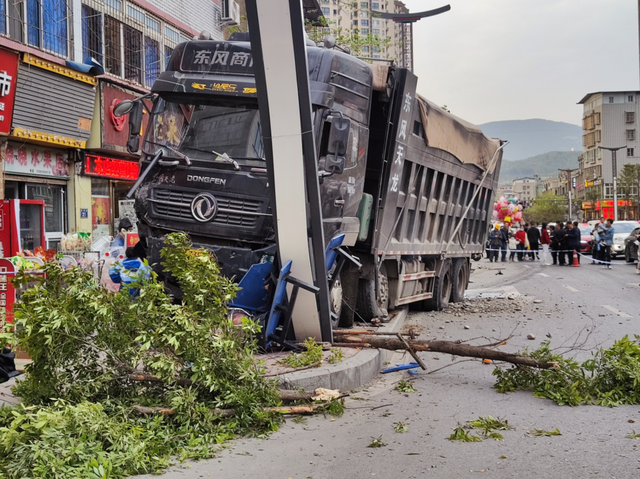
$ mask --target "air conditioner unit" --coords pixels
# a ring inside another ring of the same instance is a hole
[[[240,9],[239,5],[236,1],[230,0],[222,0],[222,9],[221,22],[228,26],[233,25],[240,25]]]

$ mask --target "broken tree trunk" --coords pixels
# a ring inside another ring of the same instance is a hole
[[[311,404],[313,405],[308,405],[284,407],[272,407],[264,408],[264,411],[282,414],[300,414],[311,413],[326,405],[324,404]],[[151,415],[156,414],[161,415],[172,416],[176,414],[175,411],[170,408],[160,407],[145,407],[137,405],[132,408],[139,414],[142,415]],[[217,415],[223,417],[232,417],[236,412],[232,409],[212,409],[212,412]]]
[[[406,339],[407,343],[416,351],[427,351],[444,353],[459,356],[501,361],[543,369],[547,369],[557,366],[555,362],[543,363],[531,358],[484,347],[469,345],[451,341],[435,340],[416,340]],[[407,350],[404,342],[399,339],[387,335],[363,334],[352,334],[340,331],[333,331],[335,342],[357,346],[391,350]]]

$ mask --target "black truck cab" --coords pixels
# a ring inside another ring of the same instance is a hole
[[[195,245],[210,249],[217,255],[223,274],[239,279],[250,266],[276,253],[270,190],[264,155],[250,44],[245,42],[191,41],[176,46],[166,69],[153,85],[152,91],[156,96],[142,147],[141,170],[145,170],[154,156],[161,150],[163,155],[136,191],[136,209],[139,220],[139,229],[150,263],[159,263],[159,253],[166,234],[173,231],[187,231]],[[353,245],[362,233],[358,211],[363,195],[367,154],[372,90],[372,72],[367,64],[343,52],[310,46],[307,51],[315,137],[320,175],[325,242],[341,232],[345,233],[345,246]],[[348,128],[344,135],[341,155],[331,151],[333,131],[338,124]]]

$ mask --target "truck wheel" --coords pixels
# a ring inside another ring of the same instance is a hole
[[[331,321],[332,329],[336,329],[339,324],[341,315],[343,298],[343,292],[341,280],[340,275],[335,279],[329,292],[330,306],[330,310],[332,314]]]
[[[447,308],[452,292],[451,265],[451,259],[446,259],[443,263],[440,274],[434,280],[433,297],[424,301],[424,310],[439,311]]]
[[[464,293],[466,289],[468,280],[468,267],[467,263],[464,259],[461,258],[454,260],[453,267],[452,282],[451,301],[455,303],[464,301]]]
[[[389,289],[387,276],[385,266],[382,265],[379,272],[380,292],[380,298],[376,300],[375,289],[375,281],[372,279],[366,279],[362,278],[359,280],[357,300],[357,311],[360,317],[366,321],[376,318],[382,319],[388,317],[388,311]]]

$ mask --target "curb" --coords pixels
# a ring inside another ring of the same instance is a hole
[[[369,383],[376,378],[383,367],[384,363],[394,352],[376,349],[362,349],[354,356],[346,359],[338,364],[295,372],[279,374],[280,388],[285,389],[297,389],[312,390],[318,388],[337,389],[344,392],[352,390]],[[407,317],[408,307],[399,310],[392,320],[379,328],[381,331],[394,333],[400,331]]]

